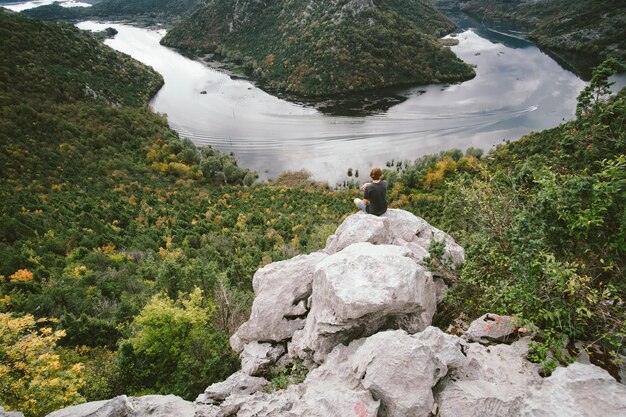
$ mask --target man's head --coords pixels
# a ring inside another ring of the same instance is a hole
[[[370,173],[370,177],[375,181],[379,180],[382,176],[382,171],[380,168],[376,167],[374,169],[373,167]]]

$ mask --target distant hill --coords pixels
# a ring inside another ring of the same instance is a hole
[[[197,8],[206,4],[206,0],[104,0],[91,8],[92,14],[96,16],[119,16],[145,14],[166,15],[183,15]]]
[[[553,52],[568,62],[575,64],[571,58],[584,58],[591,61],[589,68],[596,65],[610,55],[623,60],[626,59],[626,3],[622,0],[457,0],[434,0],[436,5],[441,8],[457,7],[464,12],[477,17],[512,22],[527,28],[530,32],[530,38],[540,46]]]
[[[155,22],[163,23],[187,14],[206,4],[206,0],[104,0],[90,7],[84,8],[75,7],[69,8],[55,4],[24,10],[23,14],[43,20],[77,20],[91,18],[104,18],[124,20],[141,20],[146,23],[146,19],[155,19]]]
[[[222,57],[240,64],[246,70],[265,83],[265,88],[307,96],[320,96],[404,84],[420,84],[466,80],[474,76],[474,70],[455,56],[450,49],[442,46],[436,39],[453,30],[454,25],[427,0],[380,0],[375,3],[371,0],[354,0],[322,1],[294,0],[238,1],[214,0],[176,25],[161,42],[165,45],[185,49],[197,53],[217,53]]]

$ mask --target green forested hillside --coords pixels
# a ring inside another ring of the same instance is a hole
[[[7,409],[18,409],[30,416],[39,416],[74,402],[149,392],[174,393],[192,399],[210,383],[229,375],[236,363],[228,345],[228,335],[243,320],[250,302],[252,273],[261,265],[318,248],[353,203],[323,188],[243,187],[254,182],[254,174],[237,166],[235,160],[208,148],[199,150],[167,127],[166,119],[151,112],[146,102],[163,80],[153,71],[97,42],[92,36],[66,24],[49,24],[0,11],[0,230],[0,403]],[[44,352],[58,359],[38,360]],[[54,383],[54,388],[41,389],[42,383]]]
[[[199,8],[205,4],[207,0],[103,0],[90,7],[63,7],[56,3],[25,10],[21,13],[43,20],[75,20],[96,18],[105,19],[130,20],[145,24],[168,23]]]
[[[364,90],[393,85],[459,81],[474,77],[474,69],[461,61],[447,48],[442,46],[436,39],[454,29],[452,23],[433,7],[429,0],[380,1],[375,3],[369,0],[350,0],[309,2],[304,0],[271,0],[266,2],[214,0],[175,26],[161,41],[165,45],[186,49],[196,53],[216,53],[238,64],[265,83],[267,88],[307,96],[316,96]]]
[[[452,3],[459,5],[461,10],[469,14],[483,18],[513,22],[530,29],[530,38],[540,46],[549,49],[566,60],[576,65],[576,58],[590,60],[594,66],[609,56],[626,60],[626,2],[619,0],[546,0],[542,1],[524,0],[435,0],[448,6]]]

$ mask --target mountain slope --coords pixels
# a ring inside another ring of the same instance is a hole
[[[530,38],[540,46],[556,53],[569,62],[575,57],[591,60],[591,66],[595,66],[608,56],[613,56],[623,60],[626,56],[626,2],[618,0],[453,0],[434,0],[439,7],[457,6],[468,14],[483,18],[509,21],[522,25],[530,30]]]
[[[370,89],[394,85],[458,81],[474,77],[473,69],[461,61],[447,48],[441,46],[436,38],[452,30],[454,25],[425,0],[379,1],[375,3],[371,0],[327,0],[323,1],[293,0],[237,1],[215,0],[176,25],[161,41],[165,45],[200,52],[215,52],[230,60],[240,63],[256,77],[265,82],[268,89],[288,92],[306,96],[316,96]]]
[[[143,23],[159,23],[170,22],[197,9],[205,4],[207,0],[104,0],[90,7],[77,7],[67,8],[55,3],[48,5],[25,10],[21,13],[43,20],[76,20],[94,18],[101,18],[138,21],[138,19]]]

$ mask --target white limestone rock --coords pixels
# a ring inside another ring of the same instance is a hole
[[[412,333],[418,332],[430,325],[436,306],[435,287],[430,273],[410,259],[408,249],[390,245],[374,245],[370,243],[356,243],[328,257],[317,265],[313,285],[312,307],[303,329],[295,332],[290,347],[290,355],[320,363],[336,345],[373,334],[381,329],[400,328]]]
[[[530,386],[541,383],[537,365],[530,362],[526,359],[529,339],[524,339],[509,345],[499,345],[487,347],[477,343],[467,344],[465,351],[467,356],[463,363],[459,366],[443,381],[436,395],[440,417],[467,417],[480,415],[488,417],[503,416],[514,416],[518,415],[527,391]]]
[[[272,263],[258,270],[253,276],[253,286],[255,297],[252,307],[250,319],[241,326],[231,338],[231,345],[234,350],[239,353],[243,351],[245,343],[254,342],[281,342],[291,338],[294,332],[304,326],[304,317],[306,313],[306,301],[311,293],[311,285],[316,264],[328,256],[320,252],[310,254],[298,256],[288,260]]]
[[[351,389],[347,387],[330,383],[305,383],[271,394],[257,394],[242,405],[238,412],[237,417],[312,417],[377,416],[379,402],[374,399],[369,392],[362,389]]]
[[[336,229],[335,233],[328,238],[325,250],[328,254],[333,254],[340,251],[354,243],[361,242],[368,242],[374,244],[390,244],[392,239],[387,222],[381,217],[367,214],[362,212],[358,212],[345,219],[340,226]]]
[[[517,328],[513,316],[505,316],[492,313],[487,313],[472,322],[465,334],[469,342],[476,342],[484,344],[510,342],[517,338]]]
[[[359,350],[355,359],[358,363],[358,369],[362,375],[362,385],[381,401],[381,408],[387,417],[419,416],[428,417],[434,405],[433,388],[448,371],[448,366],[458,365],[464,358],[456,338],[446,335],[437,329],[430,327],[414,336],[402,335],[402,331],[380,333],[369,338]]]
[[[250,342],[245,345],[243,351],[240,356],[241,360],[242,372],[249,375],[256,376],[262,375],[266,370],[267,372],[269,366],[277,362],[280,357],[286,353],[286,348],[282,345],[273,346],[272,344],[266,343]]]
[[[70,407],[51,413],[46,417],[162,417],[194,417],[195,413],[195,408],[193,403],[184,400],[179,397],[172,395],[151,395],[139,397],[127,397],[123,395],[108,400],[92,402]]]
[[[47,415],[47,417],[107,417],[111,416],[120,417],[133,416],[134,407],[127,396],[123,395],[109,400],[96,401],[69,407],[54,412]]]
[[[429,255],[429,248],[432,241],[442,242],[445,246],[444,259],[449,261],[451,267],[456,268],[464,262],[464,249],[460,246],[446,233],[432,226],[423,219],[418,217],[407,211],[398,209],[388,209],[386,213],[380,216],[375,216],[359,212],[348,217],[337,229],[335,233],[328,238],[325,251],[330,254],[340,251],[354,243],[361,242],[369,242],[375,244],[390,244],[408,247],[416,260],[420,261]]]
[[[243,372],[239,371],[230,376],[224,381],[210,385],[205,391],[196,398],[195,403],[200,404],[211,405],[220,404],[226,400],[229,396],[248,396],[261,390],[269,384],[267,380],[263,378],[251,376]]]
[[[389,417],[416,416],[428,417],[433,406],[433,388],[441,378],[447,374],[449,367],[458,366],[464,359],[459,338],[446,334],[433,327],[429,327],[422,332],[412,335],[400,330],[380,332],[370,337],[354,341],[347,346],[339,345],[329,355],[325,363],[310,373],[304,384],[334,387],[341,386],[367,391],[380,402],[379,414]]]
[[[626,386],[617,382],[608,372],[594,365],[587,365],[579,363],[574,363],[565,368],[559,366],[550,377],[544,379],[542,384],[534,386],[524,400],[523,406],[520,416],[525,417],[559,417],[563,416],[574,417],[621,417],[626,416]]]
[[[179,397],[172,395],[149,395],[140,397],[131,397],[130,400],[134,410],[131,417],[193,417],[195,413],[195,408],[192,402],[186,401]]]

